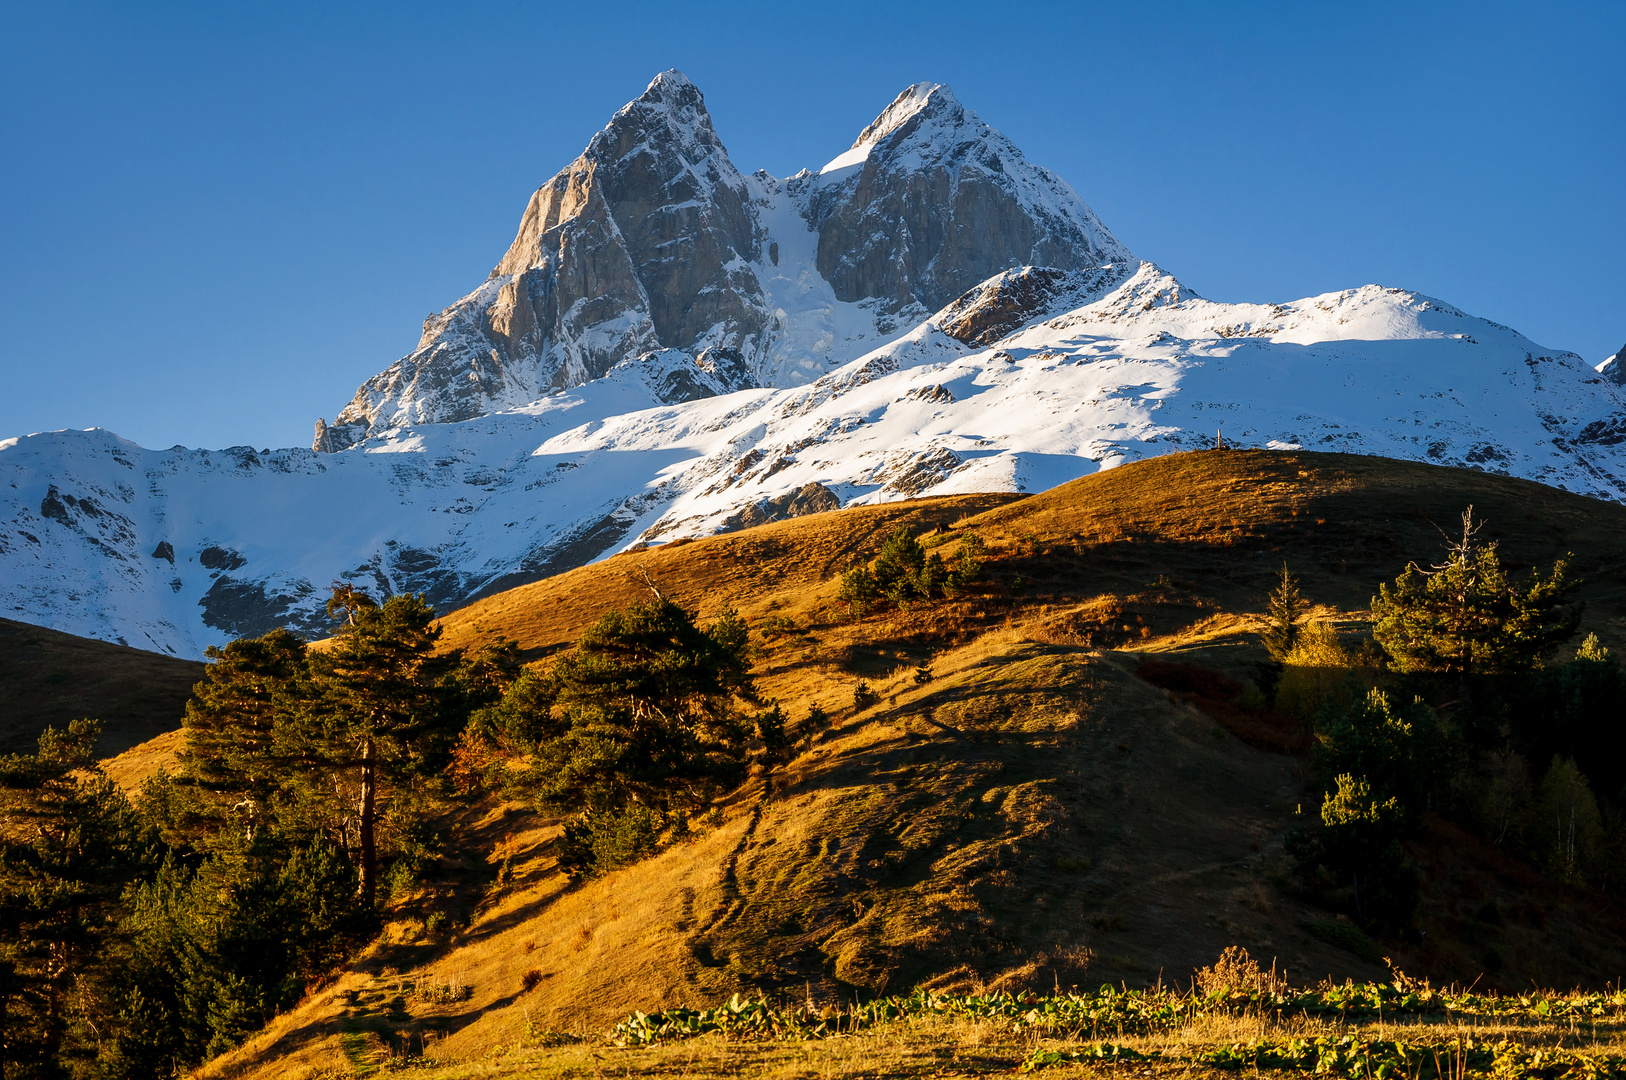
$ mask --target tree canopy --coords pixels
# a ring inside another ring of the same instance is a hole
[[[1515,582],[1503,569],[1495,544],[1479,543],[1471,506],[1464,512],[1461,538],[1448,545],[1446,561],[1427,570],[1413,562],[1372,601],[1373,633],[1397,670],[1410,673],[1431,672],[1454,675],[1464,680],[1473,675],[1517,673],[1537,666],[1548,653],[1575,633],[1581,608],[1570,600],[1579,583],[1568,576],[1568,560],[1559,559],[1547,575],[1533,568],[1524,582]]]

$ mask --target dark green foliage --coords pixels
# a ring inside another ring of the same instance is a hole
[[[1417,874],[1406,861],[1401,843],[1406,831],[1405,813],[1396,798],[1378,799],[1365,779],[1341,773],[1321,802],[1319,827],[1302,823],[1288,838],[1288,849],[1309,879],[1324,873],[1334,896],[1346,894],[1353,914],[1364,924],[1392,931],[1409,925],[1418,900]]]
[[[1284,562],[1278,587],[1269,595],[1268,602],[1267,627],[1261,638],[1270,658],[1278,664],[1284,662],[1298,640],[1301,628],[1299,624],[1309,610],[1310,604],[1299,592],[1297,580],[1292,577]]]
[[[763,619],[759,626],[759,632],[765,640],[774,640],[795,634],[797,630],[796,623],[788,617],[777,615],[770,615]]]
[[[124,886],[151,870],[152,834],[143,828],[124,796],[102,775],[92,752],[100,725],[88,720],[72,722],[65,733],[49,728],[38,739],[36,753],[0,757],[0,1071],[7,1077],[56,1075],[65,1070],[88,1071],[97,1035],[83,1010],[71,1002],[98,999],[106,995],[107,959],[118,946],[114,924]]]
[[[302,706],[313,692],[307,677],[305,642],[281,628],[258,638],[246,638],[205,650],[211,662],[186,707],[187,747],[180,759],[198,797],[190,806],[178,807],[175,823],[193,836],[229,823],[249,829],[265,824],[273,813],[273,801],[282,781],[283,763],[275,732],[279,718]]]
[[[749,670],[750,645],[746,625],[730,610],[702,629],[684,608],[658,595],[653,601],[606,614],[545,672],[527,671],[512,683],[500,701],[473,714],[457,749],[454,770],[460,783],[481,785],[528,798],[541,808],[577,813],[560,840],[561,866],[578,876],[605,872],[654,852],[667,825],[677,828],[720,790],[743,780],[753,738],[760,741],[765,759],[781,758],[790,748],[783,713],[776,704],[747,717],[738,705],[757,701]]]
[[[856,620],[864,617],[882,594],[876,578],[867,565],[857,565],[844,572],[838,599],[848,607],[849,617]]]
[[[921,575],[926,563],[926,553],[910,529],[900,526],[884,544],[873,565],[875,581],[880,591],[895,603],[903,602],[921,595]]]
[[[1536,854],[1554,875],[1564,880],[1578,883],[1599,876],[1603,828],[1598,805],[1584,774],[1570,758],[1555,756],[1538,790],[1531,832]]]
[[[687,611],[669,600],[662,599],[607,614],[585,634],[575,649],[559,657],[545,676],[522,676],[499,704],[474,716],[473,727],[497,734],[512,751],[530,755],[532,764],[514,779],[538,805],[554,809],[623,808],[636,801],[665,810],[687,809],[704,803],[720,788],[742,779],[753,725],[742,718],[733,701],[755,697],[748,669],[749,643],[745,624],[731,611],[703,630]]]
[[[916,685],[924,685],[930,683],[934,676],[929,661],[916,667],[913,674],[913,680]]]
[[[981,578],[983,564],[986,558],[986,546],[978,535],[969,532],[962,534],[949,566],[944,588],[948,595],[955,595],[964,591]]]
[[[771,760],[781,760],[790,748],[790,740],[787,734],[784,714],[776,702],[768,710],[758,713],[755,718],[755,729],[757,738],[762,742],[765,756]]]
[[[853,566],[843,576],[838,599],[847,606],[850,618],[861,618],[883,600],[899,606],[936,597],[958,595],[980,578],[986,549],[976,534],[963,534],[951,562],[946,562],[939,551],[928,552],[908,527],[900,527],[887,539],[872,565]]]
[[[336,592],[329,611],[343,606],[349,619],[331,648],[310,653],[307,664],[312,694],[288,715],[277,736],[292,760],[286,790],[306,827],[334,829],[333,779],[355,786],[356,860],[364,903],[372,904],[379,864],[378,836],[387,805],[418,779],[433,776],[444,766],[459,725],[445,714],[446,699],[455,695],[454,668],[460,658],[432,655],[440,630],[433,625],[434,611],[417,596],[396,595],[378,607],[362,594]]]
[[[1524,753],[1533,761],[1544,761],[1561,754],[1583,764],[1598,793],[1617,799],[1626,793],[1626,676],[1616,658],[1590,634],[1572,661],[1528,679],[1529,689],[1516,708],[1516,725]]]
[[[853,707],[855,711],[861,711],[871,707],[879,701],[879,696],[870,686],[867,681],[862,681],[853,689]]]
[[[1569,601],[1580,582],[1566,576],[1567,562],[1560,559],[1546,576],[1533,569],[1524,584],[1514,583],[1503,570],[1494,545],[1478,544],[1470,506],[1464,514],[1463,538],[1449,547],[1445,563],[1426,571],[1412,562],[1392,585],[1384,584],[1372,602],[1375,636],[1399,671],[1440,673],[1457,677],[1465,686],[1469,676],[1525,672],[1539,665],[1551,650],[1575,632],[1581,609]]]
[[[451,744],[473,708],[495,703],[519,670],[511,643],[483,649],[467,662],[457,653],[434,656],[433,612],[416,597],[395,597],[380,605],[347,585],[336,590],[330,609],[343,619],[337,642],[315,651],[284,630],[209,650],[211,663],[186,710],[187,747],[177,772],[148,781],[134,806],[101,774],[91,754],[97,727],[88,721],[42,735],[37,753],[0,759],[0,1053],[7,1077],[75,1075],[133,1079],[174,1075],[236,1044],[348,958],[378,925],[372,890],[380,860],[389,856],[410,877],[438,848],[434,825]]]
[[[816,703],[809,706],[808,712],[803,725],[803,729],[806,733],[811,734],[821,731],[828,727],[830,723],[830,719],[826,712]]]
[[[660,599],[607,614],[585,633],[575,649],[556,660],[551,675],[557,704],[568,710],[581,708],[608,711],[624,707],[641,719],[658,717],[697,726],[727,717],[732,696],[751,697],[748,629],[733,611],[723,613],[708,629],[701,630],[687,611],[668,599]]]
[[[570,876],[579,878],[595,876],[641,860],[658,850],[662,829],[659,815],[647,807],[635,803],[620,809],[608,808],[587,811],[567,823],[558,843],[559,865]]]
[[[307,984],[342,962],[373,928],[372,914],[358,896],[356,868],[336,849],[318,837],[283,860],[265,838],[232,840],[232,835],[194,871],[175,858],[166,860],[154,880],[135,889],[125,927],[131,938],[132,957],[123,974],[122,1015],[148,1018],[141,1026],[122,1027],[105,1051],[104,1071],[124,1077],[156,1075],[159,1063],[196,1064],[235,1045],[298,999]]]
[[[1403,807],[1420,806],[1430,763],[1437,724],[1429,707],[1418,700],[1405,710],[1396,710],[1384,690],[1374,689],[1345,708],[1332,707],[1316,720],[1316,761],[1319,771],[1328,781],[1342,773],[1363,778],[1380,797],[1397,797]]]

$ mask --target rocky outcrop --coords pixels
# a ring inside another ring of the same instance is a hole
[[[841,505],[839,498],[827,487],[818,483],[810,483],[776,498],[751,503],[725,519],[719,532],[732,532],[762,524],[839,509]]]
[[[987,346],[1039,319],[1067,312],[1093,300],[1122,279],[1115,266],[1072,272],[1054,268],[1028,266],[996,275],[970,290],[940,310],[933,320],[944,333],[970,346]]]
[[[947,87],[923,82],[904,91],[860,136],[851,149],[826,166],[808,211],[818,232],[818,268],[841,299],[880,298],[899,309],[916,303],[935,311],[994,274],[1027,264],[1074,271],[1112,264],[1123,278],[1133,267],[1132,257],[1062,179],[1027,161],[1011,141],[962,106]]]
[[[344,449],[353,444],[361,433],[366,429],[360,425],[335,426],[331,428],[323,418],[318,418],[315,427],[312,450],[319,453],[329,453]]]
[[[854,147],[817,174],[805,171],[787,181],[739,174],[717,136],[699,90],[679,72],[667,71],[617,114],[576,160],[533,193],[513,243],[482,286],[427,321],[415,351],[365,383],[331,425],[318,421],[312,449],[332,453],[399,426],[464,420],[535,401],[550,392],[599,379],[624,362],[678,350],[698,367],[662,360],[672,384],[656,396],[668,402],[757,385],[797,385],[869,351],[992,275],[1027,264],[1123,276],[1133,260],[1064,181],[1026,161],[1014,145],[934,83],[910,87],[862,132]]]
[[[611,371],[612,375],[626,375],[642,382],[653,400],[665,404],[677,404],[745,389],[754,385],[749,368],[739,350],[710,347],[695,357],[679,349],[669,349],[645,354],[623,362]]]
[[[417,350],[362,386],[316,449],[336,449],[360,428],[366,432],[414,423],[458,421],[534,400],[550,391],[599,378],[624,359],[666,349],[752,352],[772,317],[749,264],[762,256],[746,185],[717,136],[699,90],[678,71],[657,76],[642,96],[619,111],[576,160],[532,194],[515,239],[484,286],[426,322]]]

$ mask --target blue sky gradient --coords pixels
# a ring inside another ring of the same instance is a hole
[[[1123,242],[1215,300],[1282,301],[1372,282],[1420,290],[1598,363],[1626,340],[1626,4],[1029,4],[556,4],[0,5],[0,437],[64,427],[106,427],[146,446],[307,445],[316,416],[333,417],[362,381],[414,347],[422,319],[477,286],[507,247],[531,190],[577,155],[593,133],[660,69],[679,67],[699,84],[736,165],[783,175],[828,161],[909,82],[936,80],[1075,187]]]

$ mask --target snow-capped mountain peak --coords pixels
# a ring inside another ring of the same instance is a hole
[[[816,377],[891,339],[990,274],[1028,263],[1070,269],[1111,263],[1127,273],[1131,257],[1065,183],[1025,161],[1015,146],[959,104],[947,87],[921,82],[902,93],[858,138],[867,164],[851,184],[841,170],[814,178],[742,177],[714,129],[699,88],[673,69],[660,74],[593,137],[581,155],[532,194],[513,243],[481,286],[427,322],[416,350],[364,384],[331,426],[320,422],[314,448],[332,452],[405,425],[463,420],[525,404],[547,393],[598,379],[622,362],[663,350],[679,350],[698,364],[705,353],[739,375],[729,389],[792,384]]]
[[[420,592],[442,609],[624,549],[847,505],[935,494],[1040,489],[1135,458],[1211,444],[1216,427],[1235,445],[1361,452],[1492,470],[1626,502],[1626,394],[1620,354],[1595,368],[1425,295],[1373,285],[1273,305],[1207,301],[1157,265],[1135,259],[1063,180],[1037,165],[938,83],[910,86],[820,173],[741,175],[715,131],[698,88],[678,71],[662,72],[531,197],[514,241],[486,281],[427,323],[418,349],[366,383],[311,450],[147,451],[104,431],[47,433],[0,443],[0,612],[68,631],[196,657],[207,645],[281,626],[324,632],[323,588],[337,578],[379,593]]]
[[[920,82],[908,87],[873,121],[865,127],[850,148],[825,165],[820,171],[821,176],[839,172],[862,163],[876,143],[927,109],[930,101],[934,98],[940,107],[960,108],[950,88],[943,84]]]

